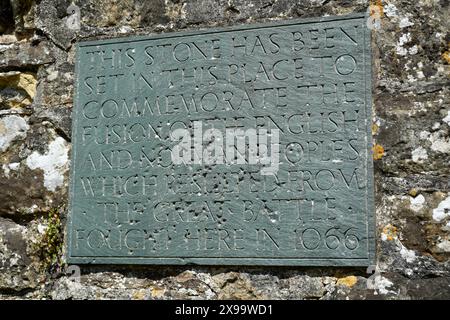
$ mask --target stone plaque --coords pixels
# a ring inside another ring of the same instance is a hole
[[[290,21],[142,37],[79,42],[76,55],[76,89],[73,119],[73,144],[68,237],[68,263],[165,264],[364,266],[374,261],[373,181],[371,147],[371,69],[370,34],[364,15]]]

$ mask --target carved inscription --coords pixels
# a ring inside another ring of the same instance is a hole
[[[73,129],[73,156],[71,180],[71,206],[68,243],[69,262],[80,263],[233,264],[320,265],[368,265],[373,259],[373,183],[370,149],[371,141],[370,130],[371,116],[369,35],[363,15],[350,17],[300,21],[190,33],[176,33],[146,38],[118,39],[79,43],[77,50],[77,79]]]

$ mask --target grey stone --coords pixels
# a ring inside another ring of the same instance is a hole
[[[53,61],[52,54],[52,46],[49,46],[47,42],[41,38],[38,37],[32,41],[29,41],[5,44],[4,45],[0,44],[0,70],[15,70],[13,69],[35,71],[41,65],[47,64]]]
[[[40,279],[35,269],[31,265],[31,259],[28,252],[27,228],[17,224],[10,220],[6,219],[0,217],[0,290],[7,290],[20,292],[21,291],[27,289],[35,288]]]

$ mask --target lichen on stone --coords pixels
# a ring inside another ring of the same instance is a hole
[[[2,117],[0,119],[0,153],[6,151],[12,142],[16,140],[25,138],[27,132],[29,128],[27,121],[22,117],[14,115]]]
[[[61,187],[64,182],[64,174],[67,170],[69,160],[68,157],[69,148],[65,140],[61,137],[58,137],[50,143],[48,152],[45,154],[39,154],[38,152],[34,152],[26,159],[26,163],[29,168],[34,170],[37,169],[41,169],[44,173],[44,186],[50,191],[55,191],[57,187]]]

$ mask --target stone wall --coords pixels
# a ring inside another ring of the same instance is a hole
[[[228,298],[321,299],[370,299],[450,298],[450,107],[449,103],[450,49],[450,6],[448,0],[385,0],[372,3],[382,13],[381,30],[373,30],[373,118],[376,216],[377,220],[377,270],[373,275],[364,268],[223,267],[101,266],[82,266],[79,282],[64,271],[64,231],[67,212],[68,176],[71,147],[71,120],[74,74],[74,43],[82,39],[94,39],[225,26],[303,17],[317,17],[367,11],[368,1],[322,0],[74,0],[81,11],[81,30],[69,29],[69,0],[0,0],[0,298],[28,299],[35,298],[66,299],[120,298],[125,299],[224,299]]]

